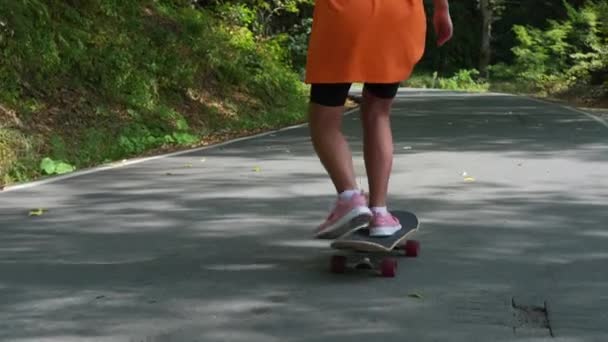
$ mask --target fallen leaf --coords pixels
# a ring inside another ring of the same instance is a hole
[[[186,168],[191,168],[194,166],[190,163],[188,163],[183,166]]]
[[[407,297],[419,299],[424,299],[423,295],[417,292],[414,292],[407,295],[409,296]]]
[[[258,166],[255,166],[253,169],[254,172],[260,172],[261,170],[262,169]]]
[[[474,182],[475,180],[475,178],[468,176],[470,177],[465,177],[464,180],[466,182]]]
[[[199,161],[202,163],[206,162],[206,158],[203,158]]]
[[[40,208],[31,210],[30,209],[29,216],[41,216],[46,212],[49,210],[43,208]]]

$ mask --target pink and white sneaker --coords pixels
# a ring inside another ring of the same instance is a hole
[[[334,239],[354,230],[366,227],[369,223],[372,217],[372,213],[367,204],[367,200],[364,194],[360,193],[354,195],[348,200],[338,199],[333,209],[330,213],[325,222],[318,227],[315,232],[316,239]]]
[[[373,237],[385,237],[390,236],[394,234],[402,228],[402,227],[398,219],[389,213],[387,214],[374,214],[369,227],[369,235]]]

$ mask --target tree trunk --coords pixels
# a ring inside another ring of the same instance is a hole
[[[490,63],[491,59],[491,38],[492,32],[493,12],[493,8],[490,0],[480,0],[480,8],[482,19],[482,29],[481,42],[480,55],[479,66],[480,76],[487,79],[489,76],[488,71],[488,67]]]

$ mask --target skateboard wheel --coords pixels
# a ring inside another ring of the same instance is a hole
[[[409,257],[416,257],[419,255],[420,251],[420,245],[419,241],[413,240],[408,240],[404,246],[403,247],[406,256]]]
[[[346,269],[346,262],[347,260],[345,256],[338,255],[334,255],[331,259],[331,265],[330,265],[332,274],[333,273],[345,273]]]
[[[395,259],[391,258],[387,258],[382,260],[380,267],[381,275],[384,277],[394,277],[396,273],[397,267],[397,262]]]

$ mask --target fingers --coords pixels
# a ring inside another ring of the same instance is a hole
[[[439,37],[438,41],[437,42],[438,46],[442,46],[443,45],[451,39],[451,33],[448,31],[444,31]]]
[[[436,24],[437,40],[437,45],[440,46],[444,45],[444,44],[452,38],[453,30],[450,24],[448,23],[442,23],[437,25]]]

